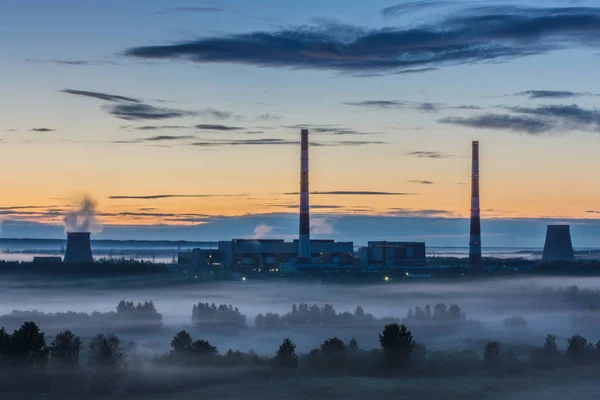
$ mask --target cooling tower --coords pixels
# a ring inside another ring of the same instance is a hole
[[[309,141],[308,139],[309,133],[307,129],[301,129],[301,168],[300,191],[300,215],[298,251],[298,262],[305,263],[311,261],[310,236],[309,198]]]
[[[572,260],[574,257],[574,252],[572,244],[569,225],[548,225],[545,243],[543,253],[543,261]]]
[[[92,263],[93,259],[90,240],[90,232],[69,232],[67,235],[67,244],[64,259],[64,263]]]
[[[472,187],[471,208],[470,231],[469,254],[469,261],[473,269],[476,270],[480,269],[482,256],[481,247],[480,207],[479,186],[479,142],[475,141],[472,144]]]

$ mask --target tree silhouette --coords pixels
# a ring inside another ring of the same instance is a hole
[[[12,334],[9,341],[9,352],[12,356],[12,362],[14,366],[33,368],[40,368],[46,365],[48,358],[48,348],[45,339],[45,335],[34,322],[29,321],[24,323],[21,327]]]
[[[213,346],[207,341],[199,339],[193,342],[191,348],[193,354],[199,357],[205,358],[210,357],[217,355],[217,347]]]
[[[190,352],[192,347],[193,340],[190,334],[186,330],[182,330],[175,335],[171,342],[171,347],[174,353],[179,354],[186,354]]]
[[[82,343],[79,337],[75,336],[71,331],[67,330],[57,334],[50,346],[50,356],[53,363],[66,367],[76,367],[79,363],[79,355],[82,348]]]
[[[325,341],[320,347],[322,353],[325,360],[326,366],[334,368],[340,368],[345,366],[347,357],[347,350],[345,345],[343,341],[336,337],[334,337]]]
[[[580,364],[584,362],[586,358],[586,353],[588,342],[586,338],[579,335],[575,334],[568,339],[567,353],[567,357],[570,362],[574,364]]]
[[[499,367],[500,363],[500,348],[497,342],[493,341],[487,343],[484,349],[484,361],[485,367],[489,370],[493,370]]]
[[[383,350],[385,362],[388,367],[395,368],[406,368],[410,364],[411,354],[415,345],[412,334],[405,325],[400,326],[397,324],[389,324],[384,327],[383,331],[379,336],[380,344]]]
[[[89,348],[89,356],[88,363],[91,368],[97,370],[103,369],[117,371],[124,367],[125,356],[122,343],[119,337],[112,335],[106,336],[102,334],[99,334],[90,341]]]
[[[274,360],[276,366],[287,369],[292,370],[296,370],[298,366],[298,358],[295,351],[296,345],[288,338],[286,338],[279,347]]]
[[[348,346],[351,351],[354,352],[358,351],[359,349],[358,343],[354,337],[352,337],[350,341]]]

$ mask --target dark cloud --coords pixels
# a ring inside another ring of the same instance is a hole
[[[429,9],[431,8],[456,4],[456,2],[452,1],[424,0],[419,1],[411,1],[396,5],[387,7],[382,10],[381,13],[383,16],[388,18],[403,15],[411,12],[420,11],[424,9]]]
[[[225,120],[229,119],[238,120],[242,119],[242,116],[232,112],[214,109],[212,108],[205,108],[198,111],[197,115],[221,120]]]
[[[55,130],[56,129],[46,128],[32,128],[31,131],[34,132],[54,132]]]
[[[172,130],[179,129],[183,129],[190,128],[186,126],[170,125],[163,125],[161,126],[145,126],[137,127],[134,129],[139,130],[145,130],[143,131],[151,130],[167,130],[174,129]]]
[[[223,9],[214,7],[175,7],[177,8],[172,8],[159,11],[155,12],[158,14],[163,14],[184,13],[207,13],[220,12],[224,11]]]
[[[229,140],[224,139],[220,140],[205,140],[192,143],[190,144],[194,146],[205,147],[245,146],[273,146],[277,145],[282,146],[299,146],[300,142],[296,140],[283,139],[279,138],[262,138],[258,139],[241,139],[237,140],[233,139]],[[383,144],[386,142],[376,141],[326,141],[324,142],[311,142],[309,146],[316,147],[331,147],[354,146],[359,146],[377,144]]]
[[[267,113],[265,113],[260,115],[254,120],[259,121],[276,121],[281,119],[281,117],[273,114]]]
[[[138,100],[133,98],[123,96],[104,93],[78,90],[70,89],[62,89],[61,92],[75,95],[94,98],[111,102],[121,102],[142,103]]]
[[[346,102],[342,104],[374,109],[411,109],[424,112],[434,112],[449,109],[480,109],[480,107],[472,105],[451,106],[442,103],[422,102],[391,100],[366,100],[368,101],[350,102]]]
[[[343,206],[331,205],[310,205],[310,209],[340,209],[344,208]],[[299,208],[299,204],[293,204],[291,205],[277,205],[275,206],[291,209],[297,209]]]
[[[154,136],[146,138],[133,139],[131,140],[113,141],[113,143],[117,143],[121,144],[132,143],[156,142],[172,141],[176,141],[190,139],[194,139],[197,137],[190,135],[157,135],[159,136]]]
[[[505,114],[485,114],[480,116],[470,117],[451,117],[440,119],[439,122],[443,123],[483,129],[489,129],[510,130],[523,133],[534,134],[540,134],[548,132],[554,129],[552,124],[539,118],[520,116],[516,116]]]
[[[242,197],[247,194],[228,195],[214,194],[204,194],[200,195],[196,194],[156,194],[154,195],[129,195],[125,196],[121,195],[116,195],[107,197],[107,199],[116,200],[154,200],[172,198],[203,198],[226,197]]]
[[[433,181],[421,180],[409,180],[406,182],[419,184],[426,185],[433,185],[434,183]]]
[[[530,90],[521,92],[514,94],[517,96],[526,96],[532,99],[540,99],[544,98],[551,99],[561,99],[577,97],[588,96],[596,96],[595,94],[588,92],[559,91],[554,90]]]
[[[8,129],[5,131],[10,132],[15,132],[19,130],[17,129]]]
[[[373,191],[314,191],[310,194],[315,195],[350,196],[405,196],[416,195],[413,193],[393,192]],[[287,193],[283,193],[283,195],[299,195],[299,192],[289,192]]]
[[[437,217],[441,216],[450,217],[456,217],[457,215],[453,212],[445,210],[429,209],[423,209],[421,210],[417,209],[395,208],[390,208],[389,213],[396,216],[413,217]]]
[[[199,125],[196,125],[195,128],[198,129],[203,130],[224,131],[235,131],[245,129],[241,127],[229,126],[228,126],[216,124],[203,124]]]
[[[517,115],[503,114],[485,114],[468,118],[454,117],[440,119],[438,122],[483,129],[507,130],[534,135],[557,133],[564,133],[572,131],[587,131],[600,132],[600,109],[584,109],[576,105],[545,105],[537,107],[503,107]]]
[[[430,68],[469,63],[503,61],[579,46],[598,46],[600,41],[600,8],[588,7],[543,8],[511,7],[484,7],[465,8],[433,23],[428,22],[402,29],[393,27],[371,29],[339,24],[324,24],[316,26],[304,26],[269,32],[263,31],[208,37],[176,44],[128,48],[124,53],[128,56],[147,59],[184,59],[199,63],[231,63],[246,64],[263,67],[319,69],[353,73],[388,72],[392,73],[408,69]]]
[[[105,107],[105,110],[112,115],[118,118],[126,120],[156,120],[169,119],[197,115],[197,112],[177,109],[163,108],[139,103],[141,104],[117,104]]]
[[[47,63],[60,65],[77,66],[103,65],[119,65],[119,63],[114,61],[109,61],[87,60],[75,60],[53,59],[42,60],[34,59],[26,59],[27,62],[38,63]]]
[[[405,154],[409,156],[414,156],[420,158],[442,159],[449,158],[453,158],[456,156],[452,155],[443,153],[435,151],[413,151]]]
[[[305,125],[298,125],[284,126],[284,128],[293,129],[309,129],[311,132],[316,133],[338,135],[370,135],[375,133],[371,132],[367,132],[359,131],[354,129],[343,127],[339,125],[333,124],[317,125],[307,124]]]

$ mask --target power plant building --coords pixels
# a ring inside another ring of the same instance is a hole
[[[67,232],[67,244],[64,259],[64,263],[92,263],[94,262],[91,249],[90,232]]]
[[[360,249],[359,252],[360,265],[363,271],[376,270],[390,270],[408,267],[425,266],[426,262],[426,247],[425,243],[419,242],[399,242],[373,241],[368,243],[368,246]]]
[[[469,252],[469,262],[473,271],[478,271],[481,269],[482,255],[481,246],[480,201],[480,189],[479,185],[480,181],[479,158],[479,142],[475,140],[472,144],[472,177],[471,181],[472,185],[470,229]]]
[[[574,259],[574,252],[571,239],[570,229],[570,225],[548,225],[542,259],[545,261],[565,261]]]
[[[333,264],[350,267],[354,264],[353,250],[353,242],[336,242],[332,240],[310,240],[311,253],[307,259],[304,253],[302,258],[299,257],[300,241],[286,242],[282,240],[271,240],[235,239],[230,241],[219,241],[219,249],[221,264],[224,268],[228,268],[240,272],[276,272],[282,263],[306,264],[316,268],[320,265]]]

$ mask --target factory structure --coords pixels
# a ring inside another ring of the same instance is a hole
[[[180,260],[184,260],[192,269],[219,269],[235,271],[242,274],[263,273],[276,273],[282,275],[290,275],[315,272],[319,273],[328,272],[359,271],[364,272],[381,271],[393,273],[395,271],[402,272],[404,268],[425,266],[425,243],[376,241],[368,242],[367,246],[356,250],[353,242],[337,242],[333,240],[315,240],[310,238],[310,201],[309,178],[309,130],[301,129],[299,212],[299,238],[290,242],[277,239],[235,239],[227,241],[219,241],[217,249],[195,249],[180,255]]]
[[[365,247],[356,248],[353,242],[337,242],[333,240],[315,240],[310,237],[309,145],[309,130],[301,129],[299,212],[299,232],[298,239],[286,242],[280,239],[235,239],[217,242],[212,248],[198,248],[178,254],[178,264],[192,271],[228,271],[245,275],[275,273],[283,276],[307,273],[380,272],[387,274],[402,273],[408,275],[408,270],[426,268],[426,245],[422,242],[405,242],[369,241]],[[474,274],[485,270],[482,259],[481,238],[479,143],[475,140],[472,144],[472,162],[469,249],[469,267]],[[575,259],[569,225],[549,225],[547,229],[547,234],[542,259],[546,261],[569,260]],[[67,237],[67,244],[63,262],[74,264],[94,263],[92,254],[89,232],[68,232]],[[38,257],[37,262],[60,262],[60,257]]]

